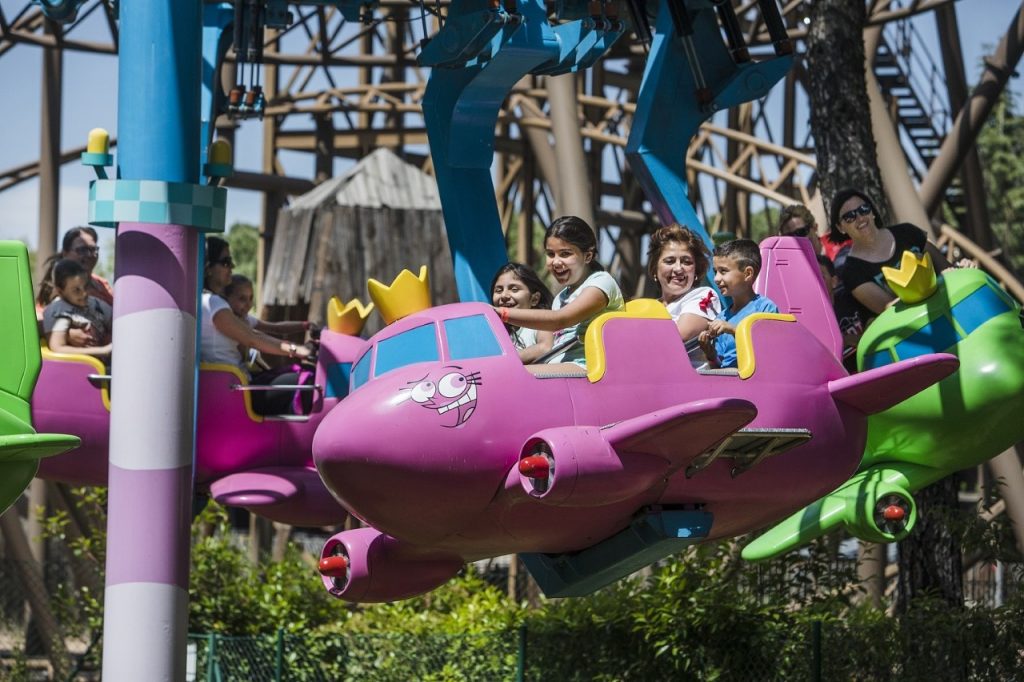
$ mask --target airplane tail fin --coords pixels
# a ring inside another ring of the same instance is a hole
[[[794,237],[775,237],[766,238],[760,245],[762,265],[755,288],[757,292],[775,302],[781,313],[793,314],[802,325],[810,331],[838,359],[842,358],[843,341],[833,309],[831,298],[822,279],[819,265],[808,240]]]
[[[26,424],[30,423],[29,401],[41,366],[41,360],[27,249],[21,242],[0,242],[0,291],[7,292],[0,299],[0,319],[5,321],[0,327],[0,351],[5,359],[0,365],[0,411]]]
[[[80,444],[78,437],[35,433],[31,425],[30,399],[41,367],[41,360],[27,249],[21,242],[0,241],[0,290],[6,293],[0,300],[0,352],[5,360],[0,365],[0,513],[18,497],[35,474],[39,458],[62,453]]]

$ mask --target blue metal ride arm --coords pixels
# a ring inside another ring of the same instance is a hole
[[[530,0],[521,3],[522,21],[506,21],[476,58],[460,66],[457,62],[448,62],[452,68],[434,67],[423,100],[424,117],[429,134],[430,148],[441,200],[459,295],[462,301],[490,301],[489,283],[495,271],[507,261],[490,170],[493,158],[495,127],[500,106],[512,87],[534,68],[558,57],[558,44],[546,19],[542,0]],[[454,55],[466,55],[465,43],[476,36],[475,32],[464,31],[454,39],[444,34],[456,16],[477,12],[472,3],[455,1],[451,8],[448,23],[432,40],[432,44],[450,45],[448,52]]]
[[[502,7],[471,0],[453,0],[446,25],[422,51],[419,63],[433,67],[424,98],[423,107],[460,300],[490,302],[489,283],[495,271],[507,261],[490,170],[493,159],[495,126],[500,106],[513,86],[527,73],[556,75],[586,68],[604,54],[624,31],[623,23],[592,16],[553,28],[548,23],[543,0],[522,0],[516,4],[520,14],[508,14]]]
[[[640,90],[626,152],[630,165],[663,224],[677,222],[700,233],[710,246],[711,241],[689,200],[685,169],[687,147],[700,125],[716,111],[764,96],[786,73],[793,63],[789,55],[758,62],[735,63],[723,41],[713,9],[703,3],[685,3],[681,0],[660,0],[654,37]],[[690,33],[681,35],[673,19],[673,9],[688,13]],[[685,4],[701,5],[690,11]],[[691,64],[688,52],[699,63]]]

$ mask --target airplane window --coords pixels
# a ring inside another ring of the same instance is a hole
[[[445,320],[444,325],[448,343],[449,360],[457,360],[502,355],[502,350],[483,314]]]
[[[940,317],[933,320],[903,340],[897,343],[895,347],[895,351],[900,360],[919,356],[930,353],[937,353],[945,351],[958,342],[958,335],[948,317]]]
[[[439,354],[437,338],[434,324],[428,323],[401,333],[395,336],[381,341],[377,344],[376,361],[374,368],[374,377],[378,377],[389,371],[411,364],[439,360]]]
[[[367,350],[356,364],[352,372],[352,390],[355,390],[368,381],[370,374],[370,361],[372,354],[372,348]]]
[[[969,335],[988,320],[1012,309],[1005,299],[987,285],[981,287],[966,297],[954,306],[951,311],[954,318],[963,330],[965,334]]]
[[[326,374],[326,384],[324,397],[329,398],[336,397],[340,399],[345,397],[349,392],[348,388],[352,371],[352,363],[344,362],[346,363],[330,363],[325,366]]]

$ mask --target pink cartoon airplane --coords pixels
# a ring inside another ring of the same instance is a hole
[[[338,525],[348,516],[325,489],[312,463],[311,444],[316,429],[324,417],[348,392],[348,373],[356,353],[363,349],[364,341],[355,335],[369,311],[354,301],[337,313],[339,331],[322,330],[314,383],[314,404],[310,415],[261,416],[253,412],[245,375],[235,366],[202,364],[199,375],[196,445],[196,490],[226,505],[242,507],[271,520],[302,526]],[[92,357],[54,354],[44,349],[43,367],[32,399],[32,417],[37,429],[50,430],[60,428],[81,438],[82,447],[69,455],[50,458],[40,468],[39,477],[80,485],[106,485],[108,467],[109,395],[103,364]]]
[[[793,315],[760,315],[739,327],[739,369],[701,373],[691,368],[677,332],[663,308],[652,301],[633,302],[626,312],[608,314],[592,323],[586,337],[587,370],[539,379],[523,368],[500,320],[489,306],[477,303],[446,305],[409,314],[369,339],[352,369],[350,394],[321,422],[313,442],[314,461],[328,489],[368,527],[337,533],[323,547],[320,570],[329,593],[346,600],[371,602],[406,598],[442,585],[468,561],[517,552],[548,596],[582,595],[693,543],[745,533],[775,521],[834,489],[855,471],[864,449],[867,415],[883,410],[955,371],[958,362],[952,355],[927,355],[849,377],[838,360],[841,342],[817,266],[805,240],[774,238],[764,243],[760,289]]]

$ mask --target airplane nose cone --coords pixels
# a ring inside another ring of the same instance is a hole
[[[491,435],[478,430],[476,418],[461,422],[458,429],[448,425],[474,405],[457,405],[441,414],[440,408],[427,409],[393,386],[394,382],[386,382],[381,388],[371,383],[344,399],[321,423],[313,440],[313,459],[324,483],[343,506],[379,530],[397,537],[439,538],[463,527],[484,509],[509,469]]]

